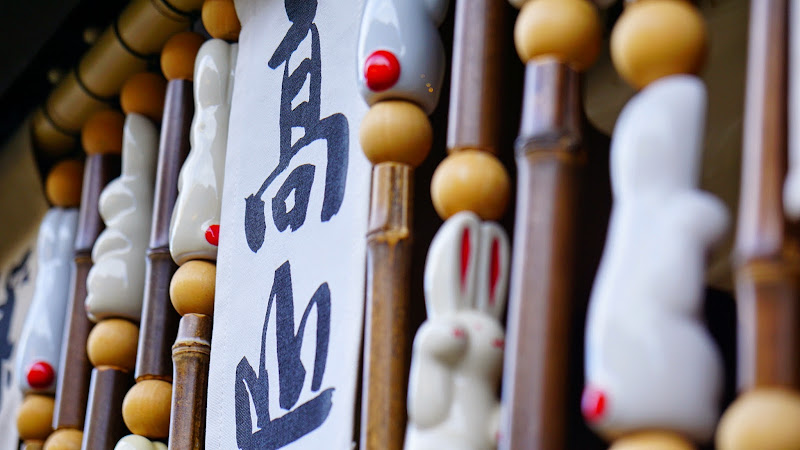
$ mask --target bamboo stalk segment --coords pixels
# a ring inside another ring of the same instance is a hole
[[[174,34],[189,27],[191,13],[200,9],[202,0],[132,0],[115,22],[99,38],[81,60],[75,69],[58,84],[32,122],[34,144],[49,153],[61,153],[74,145],[76,136],[85,122],[92,113],[108,107],[107,101],[117,95],[126,79],[132,75],[146,69],[149,59],[160,51],[166,41]]]
[[[83,145],[88,155],[85,163],[78,228],[75,246],[75,267],[71,284],[73,288],[69,302],[59,370],[53,424],[56,431],[49,440],[59,441],[72,440],[59,436],[63,434],[74,436],[83,429],[92,367],[87,354],[86,344],[92,325],[85,313],[86,279],[92,266],[91,251],[94,242],[105,226],[98,212],[98,201],[102,190],[109,181],[119,175],[120,163],[122,117],[120,113],[108,110],[99,113],[88,121],[83,138]],[[60,448],[53,443],[52,449]]]
[[[205,441],[206,394],[207,390],[212,328],[212,318],[206,314],[185,314],[180,323],[177,339],[172,349],[174,368],[172,399],[173,411],[170,427],[170,448],[179,447],[175,443],[192,443],[196,449]],[[173,413],[180,410],[180,414]]]
[[[751,1],[742,163],[741,192],[735,250],[735,283],[739,323],[737,372],[740,397],[725,411],[716,434],[718,447],[725,450],[752,448],[772,449],[800,447],[800,436],[795,425],[800,418],[800,395],[798,391],[800,360],[797,294],[793,270],[798,264],[797,255],[787,250],[792,238],[784,222],[782,186],[786,171],[787,127],[787,55],[789,2],[783,0]]]
[[[500,428],[500,449],[553,449],[565,447],[570,313],[574,294],[576,235],[578,216],[579,194],[587,158],[582,146],[579,71],[589,67],[597,57],[601,40],[601,29],[595,6],[585,0],[536,0],[525,2],[517,19],[514,32],[516,49],[526,68],[521,125],[516,151],[517,173],[517,201],[510,280],[508,321],[502,395],[504,405]]]

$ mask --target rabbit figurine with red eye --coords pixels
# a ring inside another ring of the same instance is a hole
[[[497,394],[503,363],[504,330],[501,321],[506,298],[508,276],[509,244],[504,230],[496,223],[482,221],[472,212],[461,212],[448,219],[434,238],[427,257],[424,284],[428,318],[420,328],[414,341],[408,395],[409,420],[406,435],[405,448],[410,450],[431,449],[490,449],[496,447],[500,403]]]

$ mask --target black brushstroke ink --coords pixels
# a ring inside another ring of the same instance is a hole
[[[285,8],[288,18],[292,24],[270,59],[268,65],[272,70],[284,63],[284,68],[279,115],[279,161],[277,167],[270,173],[257,192],[245,198],[245,233],[248,245],[252,252],[257,252],[264,243],[266,228],[265,203],[261,198],[276,177],[286,170],[294,157],[299,151],[317,140],[325,140],[327,147],[327,163],[323,203],[320,217],[322,222],[327,222],[339,211],[344,197],[347,175],[349,140],[349,126],[347,118],[341,112],[321,119],[321,100],[322,66],[319,31],[314,23],[318,0],[285,0]],[[289,74],[289,59],[310,32],[311,36],[312,57],[303,60],[293,72]],[[291,177],[284,182],[281,191],[288,191],[313,184],[313,172],[311,178]],[[309,99],[292,110],[292,101],[300,91],[309,77]],[[280,221],[275,217],[283,217],[280,213],[275,213],[276,204],[273,200],[273,220],[279,232],[287,229],[285,221]],[[291,144],[291,128],[303,128],[304,134],[295,144]],[[304,218],[307,211],[302,211]],[[306,203],[302,209],[307,210]],[[302,220],[297,227],[302,226]]]
[[[316,307],[316,346],[311,385],[311,392],[320,392],[326,365],[330,332],[331,299],[328,283],[321,283],[306,307],[296,333],[294,319],[294,305],[290,264],[287,260],[275,271],[273,284],[262,329],[260,362],[257,375],[245,356],[236,367],[235,391],[236,431],[237,444],[240,449],[276,449],[296,441],[321,426],[330,413],[334,388],[325,389],[314,398],[298,406],[297,405],[307,373],[300,358],[306,324],[313,307]],[[268,373],[266,369],[266,341],[273,302],[275,306],[280,408],[289,412],[278,418],[272,419],[269,412],[269,392]],[[255,407],[257,431],[253,432],[250,408],[251,401]]]
[[[288,226],[294,231],[304,224],[305,220],[315,171],[315,166],[310,164],[305,164],[298,167],[291,172],[286,181],[278,191],[272,202],[273,216],[273,220],[278,230],[283,232]],[[288,197],[294,191],[295,204],[291,211],[286,211],[286,201]]]
[[[13,350],[13,343],[10,338],[10,329],[13,315],[16,303],[16,291],[29,280],[29,269],[28,264],[31,251],[27,251],[19,263],[11,269],[8,276],[4,287],[6,295],[6,299],[4,304],[0,306],[0,372],[6,366],[5,362],[9,359]],[[0,382],[6,385],[6,389],[10,387],[12,377],[10,371],[4,376],[0,376]],[[0,386],[0,404],[2,404],[2,396],[3,388]]]

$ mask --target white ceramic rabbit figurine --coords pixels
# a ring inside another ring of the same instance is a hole
[[[508,277],[509,245],[505,231],[495,222],[483,222],[472,212],[460,212],[446,221],[431,243],[426,263],[424,284],[428,318],[418,331],[414,343],[409,385],[408,402],[409,421],[406,436],[405,449],[487,449],[496,447],[499,413],[498,388],[502,372],[504,331],[501,321],[506,299]]]
[[[190,133],[191,149],[181,170],[178,183],[178,194],[170,223],[170,252],[175,262],[180,265],[191,259],[201,259],[216,260],[229,119],[236,61],[238,53],[238,44],[231,44],[219,39],[211,39],[202,45],[195,60],[194,85],[195,112]]]
[[[359,37],[357,64],[359,89],[368,104],[372,105],[381,100],[404,99],[419,104],[429,115],[438,103],[445,70],[445,53],[437,28],[446,16],[449,0],[366,0]]]
[[[715,430],[722,384],[722,364],[720,355],[702,320],[705,260],[709,247],[723,236],[728,224],[728,215],[722,202],[698,188],[706,106],[706,93],[702,81],[695,76],[678,75],[664,78],[651,84],[629,102],[618,119],[611,146],[611,172],[614,201],[604,253],[594,285],[589,308],[586,332],[586,387],[582,404],[584,416],[595,429],[608,438],[639,430],[654,429],[673,431],[701,442],[707,441]]]
[[[146,251],[150,232],[159,134],[156,127],[148,118],[135,113],[127,114],[124,126],[122,156],[122,174],[106,186],[99,198],[99,212],[107,227],[98,237],[92,250],[92,257],[94,264],[87,277],[87,296],[85,301],[87,314],[94,322],[113,317],[127,318],[136,321],[140,320],[143,298]]]
[[[63,335],[63,331],[69,296],[78,214],[77,209],[50,208],[40,226],[36,249],[38,270],[33,298],[25,320],[16,351],[16,371],[18,384],[24,393],[33,392],[54,392]]]

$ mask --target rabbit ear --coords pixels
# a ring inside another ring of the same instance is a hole
[[[505,230],[495,222],[484,222],[481,226],[480,245],[477,266],[477,273],[476,306],[478,310],[488,313],[499,320],[502,316],[506,301],[506,297],[509,274],[509,242]]]
[[[451,217],[444,223],[435,236],[430,246],[426,262],[424,281],[427,313],[429,317],[470,307],[474,304],[476,264],[479,250],[478,245],[480,238],[480,222],[477,216],[470,212],[462,212]]]

